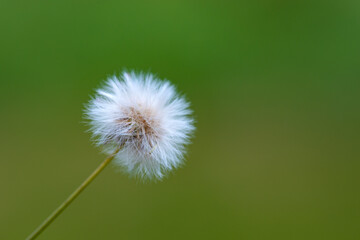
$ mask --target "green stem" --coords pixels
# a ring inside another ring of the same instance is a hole
[[[119,151],[120,149],[119,147],[114,153],[104,160],[92,174],[74,191],[57,209],[46,219],[45,220],[33,233],[26,238],[26,240],[32,240],[38,237],[39,234],[43,231],[65,210],[67,206],[69,206],[72,201],[90,184],[96,177],[112,160]]]

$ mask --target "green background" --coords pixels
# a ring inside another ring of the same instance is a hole
[[[107,168],[90,186],[38,239],[285,239],[360,239],[360,48],[360,2],[348,0],[338,1],[294,1],[266,0],[250,1],[47,1],[0,0],[0,239],[24,239],[91,173],[106,156],[91,143],[82,116],[83,106],[105,78],[124,69],[151,71],[173,82],[192,104],[197,130],[187,156],[187,164],[162,182],[144,184],[125,175],[113,166]]]

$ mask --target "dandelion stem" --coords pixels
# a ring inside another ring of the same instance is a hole
[[[46,219],[45,220],[33,233],[26,238],[26,240],[32,240],[38,237],[38,235],[48,227],[70,204],[97,176],[112,160],[122,147],[118,147],[115,152],[105,159],[89,177],[71,194],[54,212]]]

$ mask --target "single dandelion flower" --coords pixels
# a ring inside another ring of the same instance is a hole
[[[97,144],[103,147],[110,154],[90,176],[27,238],[27,240],[35,239],[60,214],[95,178],[114,158],[116,163],[132,176],[137,176],[143,179],[161,179],[172,170],[178,167],[183,163],[185,148],[194,130],[193,120],[190,115],[189,103],[182,97],[177,94],[174,87],[167,81],[162,81],[150,74],[140,74],[124,72],[120,77],[113,76],[106,81],[104,87],[97,90],[96,95],[91,99],[86,108],[85,114],[90,124],[90,129]]]
[[[90,120],[91,130],[98,145],[105,146],[106,151],[111,153],[121,146],[120,150],[115,157],[115,162],[131,175],[147,179],[160,179],[167,173],[181,164],[183,160],[184,146],[189,142],[189,138],[194,129],[193,121],[189,116],[191,112],[188,102],[177,94],[174,87],[167,81],[162,81],[156,78],[151,74],[140,74],[124,72],[120,78],[113,76],[107,80],[104,87],[97,90],[97,94],[89,103],[86,110],[86,116]]]

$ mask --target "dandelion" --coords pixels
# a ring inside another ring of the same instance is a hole
[[[124,72],[120,77],[113,76],[106,81],[103,88],[98,89],[95,95],[86,106],[85,115],[89,122],[91,131],[96,144],[102,147],[110,155],[101,164],[68,199],[45,220],[27,239],[35,239],[88,185],[113,159],[115,164],[119,166],[131,176],[149,180],[160,180],[172,170],[182,165],[186,146],[194,129],[193,121],[190,115],[189,103],[182,97],[176,93],[174,86],[167,81],[162,81],[150,74],[140,74]]]
[[[179,166],[182,162],[184,150],[184,146],[189,142],[189,137],[193,130],[193,122],[189,115],[191,112],[189,108],[189,103],[177,95],[175,89],[169,82],[156,79],[152,74],[146,74],[126,73],[125,71],[120,79],[115,76],[107,80],[105,86],[97,91],[97,95],[90,102],[87,107],[86,116],[90,120],[91,130],[98,144],[106,147],[107,152],[111,153],[121,146],[120,151],[116,154],[115,163],[121,166],[127,172],[131,175],[141,177],[147,179],[161,179],[166,173]]]

